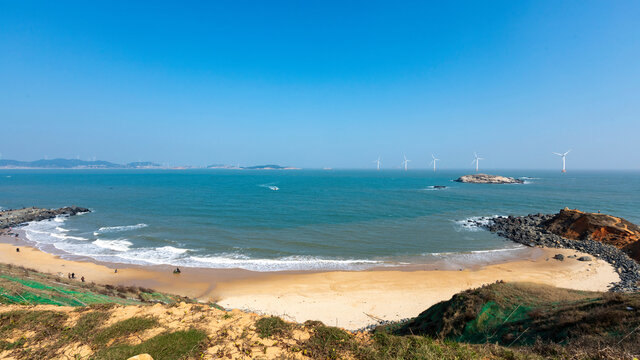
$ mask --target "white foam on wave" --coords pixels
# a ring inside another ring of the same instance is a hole
[[[513,259],[521,259],[520,251],[526,251],[528,247],[518,244],[509,247],[496,249],[482,250],[478,250],[461,252],[426,253],[422,255],[436,261],[436,264],[443,269],[456,270],[462,268],[466,268],[470,266],[484,265],[506,261]]]
[[[528,247],[520,244],[515,244],[513,247],[496,249],[482,250],[476,250],[460,252],[441,252],[425,253],[421,255],[426,256],[431,255],[434,256],[462,256],[470,254],[480,254],[495,253],[508,252],[523,249]]]
[[[235,252],[207,255],[197,254],[196,250],[167,245],[158,247],[136,247],[131,239],[93,239],[89,241],[79,236],[70,236],[62,224],[66,221],[66,216],[54,219],[29,223],[23,227],[29,240],[36,242],[37,246],[47,251],[56,250],[72,255],[89,257],[101,261],[145,265],[167,265],[187,267],[221,268],[225,269],[238,268],[262,272],[296,270],[362,270],[378,266],[396,266],[400,263],[381,259],[332,258],[300,255],[275,258],[254,258],[242,253],[242,248]],[[470,251],[461,253],[430,253],[421,255],[438,261],[442,259],[456,263],[467,263],[512,256],[509,252],[520,248],[515,247],[503,249]],[[455,222],[461,230],[479,231],[476,222],[482,219],[485,224],[491,219],[484,217],[472,217],[467,219]],[[108,227],[100,229],[130,229],[134,226],[144,227],[140,224],[124,227]]]
[[[124,252],[129,250],[130,246],[134,245],[129,241],[121,239],[113,240],[101,240],[99,239],[91,242],[98,247],[111,250]]]
[[[195,266],[201,266],[217,268],[239,268],[256,271],[272,271],[295,270],[354,270],[368,268],[378,264],[382,264],[382,261],[358,259],[331,259],[308,256],[292,256],[270,259],[249,258],[245,256],[215,256],[205,257],[191,256]]]
[[[55,218],[47,220],[30,222],[22,228],[24,231],[27,239],[36,243],[52,244],[68,238],[65,234],[68,230],[61,227],[61,225],[68,218],[64,216],[58,216]],[[87,239],[81,238],[83,240]]]
[[[444,187],[436,187],[432,185],[427,187],[420,190],[427,191],[435,191],[446,190],[450,188],[446,186]]]
[[[500,217],[500,215],[493,215],[491,216],[481,216],[471,217],[461,220],[454,221],[456,231],[470,231],[474,232],[484,230],[481,226],[485,226],[489,225],[492,219]]]
[[[89,239],[83,237],[66,235],[63,233],[51,233],[50,235],[53,237],[63,240],[71,239],[74,240],[85,241]]]
[[[96,236],[101,234],[108,233],[127,231],[143,228],[147,227],[149,225],[144,223],[139,223],[141,224],[131,225],[118,226],[108,227],[101,227],[96,231],[93,234]]]

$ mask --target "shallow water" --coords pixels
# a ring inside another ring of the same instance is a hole
[[[522,215],[535,212],[555,212],[566,206],[588,211],[600,211],[624,217],[633,222],[640,223],[640,172],[572,172],[565,174],[547,171],[491,171],[503,175],[527,178],[523,185],[459,184],[451,180],[469,172],[459,171],[397,171],[315,170],[281,171],[193,170],[183,171],[157,170],[0,170],[0,207],[11,208],[28,206],[51,207],[74,205],[92,208],[92,213],[70,218],[34,223],[25,227],[27,237],[45,251],[86,256],[105,261],[144,264],[165,264],[222,268],[243,268],[262,271],[294,269],[360,269],[374,266],[429,262],[446,257],[467,261],[497,259],[507,256],[517,245],[488,232],[466,226],[464,220],[472,217],[500,215]],[[446,185],[447,189],[433,189],[432,185]]]

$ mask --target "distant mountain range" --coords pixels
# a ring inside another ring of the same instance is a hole
[[[76,159],[65,159],[60,158],[56,159],[44,159],[33,161],[4,160],[0,160],[0,168],[40,168],[59,169],[82,168],[116,169],[133,168],[160,168],[161,165],[151,162],[134,162],[122,165],[106,161],[96,160],[98,161],[88,161]]]
[[[0,168],[23,168],[46,169],[140,169],[167,168],[159,164],[151,162],[133,162],[125,164],[119,164],[100,160],[92,161],[88,161],[76,159],[65,159],[60,158],[56,159],[44,159],[33,161],[5,160],[0,160]],[[243,167],[220,164],[206,166],[206,168],[213,169],[275,170],[283,170],[298,169],[293,167],[286,167],[272,164]],[[171,167],[174,169],[186,169],[192,167]]]

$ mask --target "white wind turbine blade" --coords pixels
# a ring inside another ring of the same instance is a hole
[[[567,151],[562,155],[565,156],[566,156],[570,151],[571,153],[571,149]]]
[[[559,156],[563,156],[563,154],[555,152],[552,153]]]
[[[435,161],[435,159],[433,160],[429,163],[429,166],[433,165]]]

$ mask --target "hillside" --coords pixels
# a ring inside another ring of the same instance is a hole
[[[470,343],[494,343],[506,346],[517,345],[523,347],[534,346],[539,350],[552,353],[589,354],[595,358],[628,358],[640,352],[640,335],[636,331],[640,326],[640,294],[602,293],[571,290],[528,283],[498,283],[460,293],[449,300],[436,304],[408,322],[392,327],[392,332],[399,335],[423,335],[445,340]]]
[[[530,284],[496,284],[458,294],[448,301],[437,304],[407,323],[382,326],[373,332],[352,333],[314,321],[298,324],[272,317],[238,311],[227,311],[211,303],[201,303],[140,288],[101,286],[39,273],[23,268],[0,265],[0,359],[127,359],[132,356],[147,353],[155,360],[202,359],[450,359],[619,359],[638,351],[639,336],[633,331],[640,323],[638,294],[610,294],[574,291]]]

